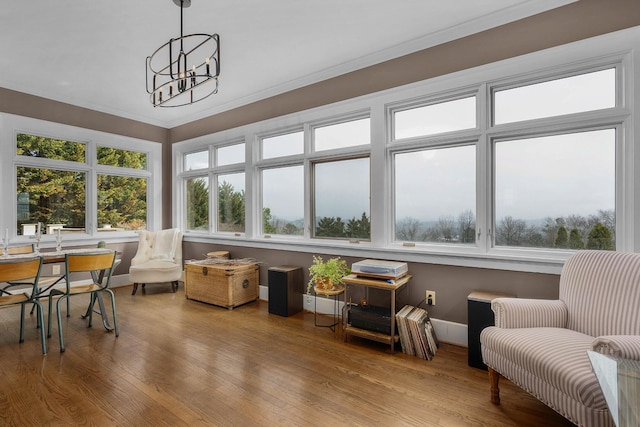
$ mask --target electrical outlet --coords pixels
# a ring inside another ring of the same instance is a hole
[[[432,305],[435,306],[436,304],[436,295],[435,291],[427,290],[426,291],[425,299],[428,305]]]
[[[52,275],[60,275],[61,273],[61,266],[59,265],[53,265],[52,268]]]

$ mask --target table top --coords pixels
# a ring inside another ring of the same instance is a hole
[[[7,260],[26,259],[37,257],[43,257],[43,263],[49,263],[64,262],[66,254],[87,254],[92,253],[97,254],[110,253],[115,251],[111,249],[101,248],[77,248],[75,249],[64,249],[61,251],[51,251],[35,253],[35,252],[30,253],[6,255],[0,255],[0,262]]]
[[[367,286],[382,289],[394,290],[399,288],[405,285],[413,277],[408,274],[400,278],[395,280],[391,279],[376,279],[358,276],[355,274],[350,274],[342,279],[343,283],[350,285],[354,285]]]

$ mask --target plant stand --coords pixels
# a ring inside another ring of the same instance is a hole
[[[314,309],[314,323],[316,327],[326,327],[330,328],[335,333],[335,327],[339,324],[340,320],[339,306],[340,300],[340,295],[344,294],[345,290],[345,285],[338,284],[331,289],[324,289],[317,286],[314,287],[314,291],[316,296],[315,300]],[[317,304],[317,300],[319,295],[322,295],[328,298],[333,298],[334,302],[333,318],[333,322],[329,324],[318,324]]]

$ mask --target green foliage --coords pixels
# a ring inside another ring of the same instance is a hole
[[[84,163],[86,148],[85,144],[75,142],[24,134],[17,134],[17,140],[16,151],[18,155],[33,157],[80,162]]]
[[[566,248],[568,245],[568,234],[566,229],[564,226],[560,226],[558,230],[557,235],[554,246],[558,248]]]
[[[346,237],[350,238],[369,239],[370,237],[370,230],[371,226],[370,221],[365,212],[363,212],[360,219],[357,221],[355,217],[348,221],[345,227],[344,233]]]
[[[587,245],[587,249],[592,249],[613,250],[614,247],[612,239],[612,235],[609,229],[604,225],[598,222],[594,226],[588,236]]]
[[[569,236],[569,248],[574,249],[584,249],[585,245],[581,235],[580,234],[579,230],[575,228],[573,228],[570,233]]]
[[[345,224],[341,217],[323,217],[319,219],[315,232],[315,237],[349,238],[370,239],[370,231],[371,227],[370,220],[366,214],[366,212],[363,212],[360,219],[352,218]]]
[[[140,229],[146,227],[147,204],[146,199],[147,182],[145,178],[117,176],[111,175],[98,175],[98,225],[108,224],[127,229]]]
[[[325,262],[320,256],[313,256],[313,261],[309,269],[310,278],[307,287],[307,294],[310,294],[313,287],[317,280],[321,280],[329,283],[331,287],[342,282],[342,278],[351,273],[351,270],[343,259],[339,257],[329,259]]]
[[[263,232],[266,234],[275,234],[277,231],[276,227],[271,223],[272,217],[270,208],[263,208]]]
[[[85,228],[85,196],[86,192],[85,173],[81,172],[65,171],[37,168],[17,167],[18,225],[19,231],[22,224],[41,222],[45,224],[63,224],[68,227]]]
[[[542,226],[534,222],[529,223],[524,220],[509,217],[502,218],[496,225],[496,245],[549,248],[556,247],[562,247],[574,249],[581,249],[586,247],[584,237],[591,234],[595,228],[600,229],[596,233],[604,233],[603,227],[608,230],[607,237],[601,243],[607,250],[615,250],[615,210],[600,210],[595,214],[587,216],[575,215],[569,215],[565,217],[553,218],[547,218]],[[571,228],[571,235],[565,238],[566,232]],[[591,244],[596,246],[600,244],[594,240]]]
[[[97,149],[97,163],[101,165],[105,165],[145,170],[147,166],[147,158],[146,154],[138,152],[107,147],[99,146]]]
[[[64,224],[65,227],[84,228],[86,215],[86,173],[82,172],[33,167],[17,167],[17,174],[17,223],[19,231],[24,223]],[[97,214],[98,225],[108,224],[127,229],[137,229],[146,227],[147,207],[146,196],[147,182],[144,178],[110,175],[97,175]],[[86,144],[23,134],[18,134],[16,147],[17,155],[86,163]],[[131,167],[146,166],[146,154],[142,153],[100,147],[99,151],[104,159],[119,157],[119,163],[111,161],[102,164]]]
[[[192,230],[207,230],[209,225],[209,195],[207,181],[205,178],[195,178],[187,180],[186,185],[186,191],[187,201],[186,205],[187,217],[187,229]]]
[[[244,190],[240,191],[235,191],[233,185],[225,181],[218,185],[218,231],[244,232],[245,226],[245,194]]]

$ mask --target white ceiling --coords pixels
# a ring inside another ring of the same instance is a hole
[[[145,58],[171,38],[180,35],[180,9],[170,0],[4,0],[0,11],[0,86],[11,89],[165,127],[172,127],[351,71],[566,4],[574,0],[326,0],[193,0],[191,6],[184,11],[184,33],[219,33],[221,41],[221,73],[219,93],[193,105],[176,108],[153,108],[145,89]]]

